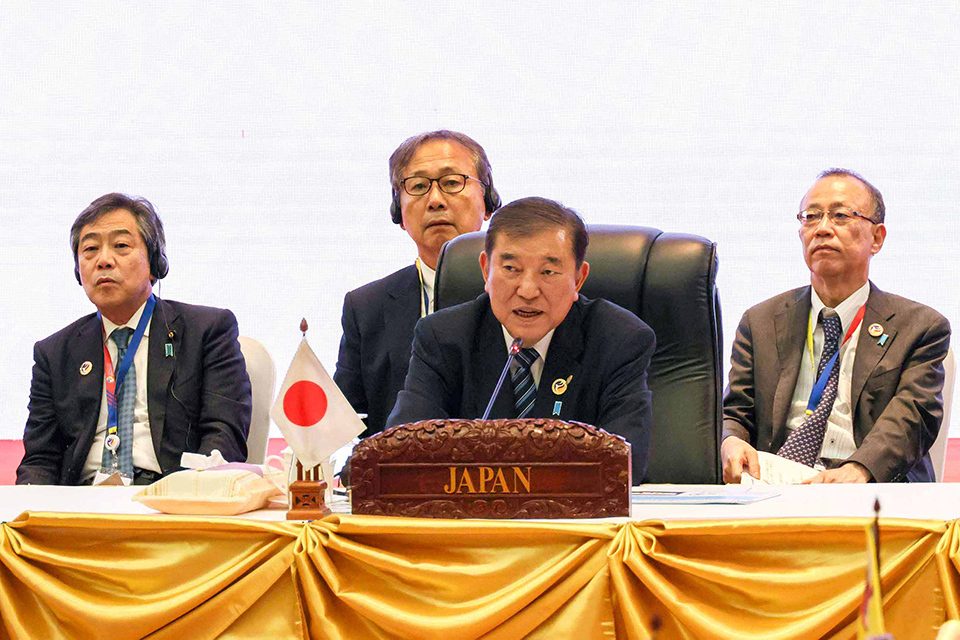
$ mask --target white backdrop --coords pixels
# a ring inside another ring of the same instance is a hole
[[[301,316],[310,322],[309,340],[331,374],[335,365],[344,293],[413,261],[413,242],[389,220],[388,155],[408,135],[441,127],[465,131],[486,147],[504,202],[532,194],[558,199],[580,211],[587,221],[638,224],[700,234],[719,243],[725,353],[746,307],[807,280],[793,216],[818,171],[836,165],[858,170],[882,190],[888,207],[888,240],[870,272],[878,286],[935,306],[960,327],[956,238],[960,235],[960,8],[877,4],[702,2],[527,3],[297,2],[205,3],[42,3],[3,1],[0,14],[0,438],[20,438],[26,417],[33,343],[93,309],[73,278],[67,231],[74,218],[94,197],[116,190],[145,196],[156,205],[166,225],[171,272],[159,291],[162,297],[231,308],[243,333],[260,339],[274,355],[281,378],[297,346]]]

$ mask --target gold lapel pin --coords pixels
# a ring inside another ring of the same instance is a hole
[[[566,391],[571,381],[573,376],[572,375],[565,379],[561,378],[556,379],[553,383],[551,388],[555,395],[563,395]]]
[[[878,323],[873,323],[868,327],[868,332],[871,337],[876,337],[880,336],[883,332],[883,327]]]
[[[92,361],[84,361],[81,365],[79,369],[80,375],[85,376],[89,374],[92,370]]]

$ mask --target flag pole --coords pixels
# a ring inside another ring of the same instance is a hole
[[[875,499],[874,508],[875,516],[873,525],[875,542],[875,555],[877,570],[877,577],[879,582],[881,564],[879,519],[880,505],[878,495]]]
[[[306,333],[308,329],[308,325],[306,319],[302,317],[300,325],[300,329],[302,333],[304,338]]]

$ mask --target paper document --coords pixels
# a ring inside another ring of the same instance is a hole
[[[805,480],[813,477],[819,473],[816,469],[771,453],[758,451],[760,470],[760,479],[756,479],[745,471],[741,477],[741,485],[775,485],[798,484]]]
[[[672,489],[667,486],[660,488],[645,488],[641,486],[631,488],[631,504],[747,504],[767,499],[780,495],[778,491],[756,487],[749,487],[741,489],[734,489],[730,486],[722,487],[708,487],[693,489]]]

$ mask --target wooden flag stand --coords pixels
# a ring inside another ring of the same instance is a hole
[[[305,470],[298,457],[296,463],[297,479],[288,486],[288,501],[289,509],[286,516],[286,520],[309,520],[320,519],[330,514],[331,510],[325,503],[325,492],[327,488],[327,482],[323,479],[320,464]],[[304,337],[308,327],[307,320],[303,318],[300,324],[300,329]]]
[[[288,490],[290,507],[286,516],[286,520],[309,520],[320,519],[330,514],[331,510],[325,503],[326,481],[322,479],[320,465],[315,466],[311,469],[306,470],[298,459],[296,463],[297,473],[297,480],[290,484]]]

